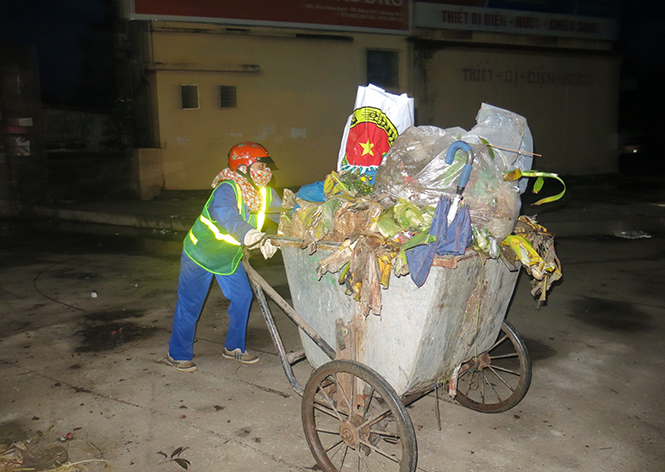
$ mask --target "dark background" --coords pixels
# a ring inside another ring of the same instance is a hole
[[[112,108],[117,97],[115,75],[114,26],[114,0],[0,0],[0,39],[33,46],[37,59],[43,104],[52,106],[103,109]]]
[[[43,104],[48,106],[111,111],[118,102],[120,95],[116,82],[114,36],[115,1],[111,0],[0,0],[0,37],[5,40],[32,45],[38,60]],[[663,80],[665,49],[665,2],[653,0],[622,1],[620,17],[620,39],[614,44],[614,52],[622,57],[619,133],[619,142],[639,141],[645,149],[649,148],[655,151],[657,147],[656,139],[660,134],[660,120],[665,106]]]

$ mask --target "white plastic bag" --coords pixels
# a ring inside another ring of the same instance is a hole
[[[405,94],[399,95],[391,94],[371,83],[366,87],[359,85],[353,113],[349,117],[345,126],[339,152],[337,170],[355,171],[373,176],[384,157],[399,134],[414,124],[414,100]]]

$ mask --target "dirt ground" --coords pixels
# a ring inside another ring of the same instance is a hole
[[[227,325],[225,300],[216,285],[211,292],[198,327],[194,373],[181,373],[161,363],[166,351],[176,294],[180,244],[173,240],[122,234],[113,228],[105,234],[52,232],[42,227],[0,221],[0,427],[0,445],[33,438],[27,445],[37,463],[64,452],[70,461],[103,460],[116,471],[172,471],[183,470],[257,472],[320,470],[310,453],[301,428],[300,399],[287,382],[257,304],[252,307],[247,347],[261,356],[259,364],[247,366],[220,357]],[[547,305],[537,311],[526,272],[521,276],[507,317],[525,339],[533,362],[533,381],[524,401],[504,414],[481,414],[449,402],[441,403],[442,429],[438,431],[431,394],[407,408],[417,432],[420,470],[445,472],[510,470],[515,471],[659,472],[665,469],[665,378],[663,374],[665,354],[665,255],[662,235],[632,240],[612,237],[561,238],[556,243],[565,278],[549,293]],[[268,262],[253,258],[258,271],[286,298],[289,294],[280,255]],[[301,348],[295,327],[275,309],[279,329],[290,351]],[[312,369],[304,361],[295,368],[301,382],[305,383]],[[90,471],[103,470],[103,462],[87,462]]]

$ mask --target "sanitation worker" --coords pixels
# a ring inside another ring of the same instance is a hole
[[[242,245],[253,246],[258,245],[266,260],[275,254],[276,248],[261,230],[268,206],[281,206],[281,201],[274,190],[267,186],[272,176],[269,164],[274,162],[265,148],[258,143],[244,142],[232,147],[228,155],[228,167],[218,174],[212,184],[214,189],[204,208],[185,238],[181,259],[177,304],[175,309],[172,334],[169,343],[167,363],[180,371],[189,372],[196,370],[193,360],[193,346],[197,324],[214,275],[230,305],[228,309],[229,325],[222,356],[246,364],[253,364],[259,361],[257,356],[246,351],[245,340],[250,307],[253,295],[246,273],[241,263],[242,255]]]

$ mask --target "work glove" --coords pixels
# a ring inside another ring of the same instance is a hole
[[[265,233],[261,232],[256,229],[251,229],[244,235],[243,244],[250,249],[254,249],[257,245],[265,259],[271,258],[277,252],[277,247],[273,245]]]

